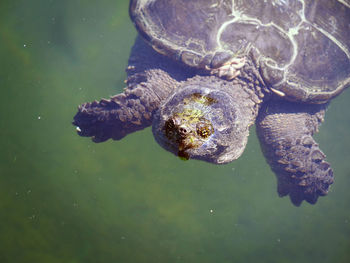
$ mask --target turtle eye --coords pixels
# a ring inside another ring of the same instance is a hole
[[[203,138],[207,138],[211,135],[213,134],[214,130],[211,124],[212,123],[205,123],[201,122],[196,125],[196,131],[199,136]]]
[[[166,121],[165,124],[165,129],[173,129],[175,127],[175,123],[173,119],[170,119]]]
[[[175,122],[172,118],[168,120],[167,120],[164,125],[164,127],[165,133],[168,138],[171,138],[174,134]]]

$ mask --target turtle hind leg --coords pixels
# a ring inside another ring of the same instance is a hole
[[[333,183],[333,172],[329,163],[325,161],[326,156],[320,149],[318,145],[312,136],[318,129],[319,124],[323,121],[325,110],[325,105],[305,105],[282,101],[271,103],[261,110],[257,122],[257,131],[258,135],[264,155],[277,177],[278,185],[277,190],[280,197],[289,195],[291,200],[294,205],[299,206],[304,199],[311,204],[315,204],[319,196],[327,195],[329,186]]]

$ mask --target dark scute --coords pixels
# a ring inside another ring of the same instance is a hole
[[[204,57],[208,51],[213,51],[217,47],[216,36],[219,28],[224,22],[231,19],[230,15],[232,10],[231,1],[196,0],[192,1],[184,0],[169,0],[137,1],[133,0],[131,4],[130,9],[130,14],[141,34],[151,42],[155,41],[167,46],[170,49],[177,49],[190,50],[202,55]]]
[[[339,1],[321,0],[316,1],[304,1],[306,6],[305,15],[306,19],[311,22],[315,24],[327,32],[331,32],[332,36],[347,47],[350,51],[350,39],[349,35],[350,29],[350,8],[345,5]],[[349,1],[347,1],[347,2],[349,6]]]
[[[298,83],[302,80],[303,89],[310,89],[312,92],[313,86],[317,86],[320,91],[331,91],[338,87],[340,82],[349,77],[350,73],[350,60],[342,50],[330,39],[314,28],[309,26],[309,30],[301,29],[295,37],[299,48],[297,56],[294,62],[289,69],[291,75],[288,80]]]

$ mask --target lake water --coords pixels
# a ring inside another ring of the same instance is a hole
[[[79,104],[119,93],[123,90],[127,60],[136,32],[128,16],[128,1],[31,0],[1,1],[0,8],[0,212],[0,262],[54,262],[81,263],[96,262],[219,262],[223,263],[236,262],[299,262],[350,262],[350,89],[344,92],[331,103],[325,121],[316,137],[334,170],[335,180],[327,197],[321,197],[316,205],[303,204],[299,207],[294,207],[288,198],[279,198],[276,191],[276,178],[265,161],[253,127],[247,148],[240,159],[228,165],[218,166],[197,161],[182,161],[160,148],[154,140],[150,129],[132,134],[120,141],[109,141],[99,144],[78,136],[71,122]]]

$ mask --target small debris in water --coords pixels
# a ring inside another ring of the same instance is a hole
[[[31,216],[29,216],[30,221],[31,220],[35,219],[36,216],[34,214]]]

